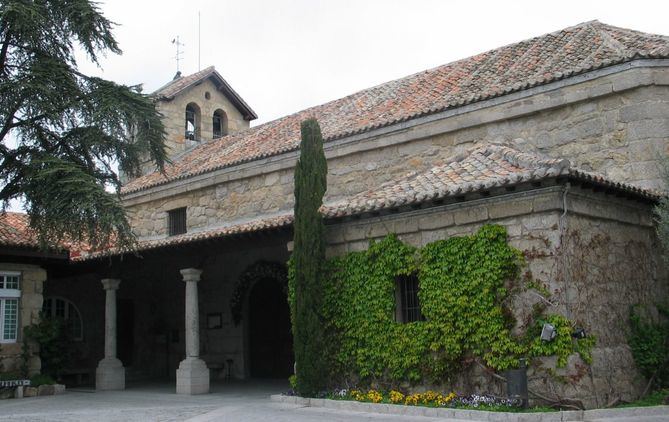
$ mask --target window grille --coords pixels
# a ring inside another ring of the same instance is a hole
[[[396,292],[396,300],[398,307],[396,314],[398,321],[401,322],[406,323],[418,321],[424,321],[425,319],[421,312],[418,294],[419,288],[419,283],[417,275],[401,276],[397,279]]]
[[[187,232],[186,217],[186,207],[184,207],[168,211],[168,232],[169,236],[173,236],[186,233]]]

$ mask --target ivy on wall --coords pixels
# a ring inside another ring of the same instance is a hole
[[[544,320],[555,325],[559,335],[553,342],[541,342],[535,332],[543,321],[537,321],[525,337],[517,338],[510,333],[514,322],[503,305],[509,295],[504,282],[516,279],[523,264],[522,253],[507,244],[506,230],[500,226],[487,225],[471,236],[456,237],[431,243],[420,249],[404,244],[394,234],[371,244],[368,250],[349,254],[328,260],[323,318],[326,322],[330,349],[324,352],[324,358],[329,359],[333,375],[345,378],[386,380],[391,383],[424,381],[433,382],[446,380],[459,369],[465,359],[477,358],[494,370],[504,370],[516,366],[520,357],[558,355],[558,365],[564,365],[569,355],[578,351],[588,362],[590,349],[594,343],[593,338],[577,341],[571,339],[572,323],[559,315],[544,316]],[[425,321],[401,323],[395,321],[395,284],[398,276],[417,274],[419,279],[419,300]]]

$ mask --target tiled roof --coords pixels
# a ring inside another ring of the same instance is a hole
[[[321,105],[200,145],[166,168],[164,174],[157,172],[133,180],[122,189],[124,194],[249,161],[298,149],[301,121],[310,117],[318,118],[325,140],[331,140],[389,125],[551,82],[586,72],[639,58],[669,58],[669,37],[644,33],[592,21],[493,50],[364,90],[340,99]]]
[[[603,176],[585,172],[571,167],[569,160],[544,157],[536,154],[521,152],[505,146],[493,145],[485,145],[474,149],[464,155],[455,157],[444,164],[432,168],[426,172],[410,174],[403,178],[385,183],[378,188],[363,192],[325,207],[324,212],[327,217],[340,217],[423,203],[466,194],[466,193],[484,191],[496,187],[508,186],[560,176],[567,176],[583,181],[626,192],[653,200],[659,199],[660,194],[653,191],[639,188],[632,185],[614,182]]]
[[[200,82],[211,77],[214,82],[232,102],[242,114],[246,120],[253,120],[257,118],[256,114],[246,102],[242,98],[225,80],[215,69],[213,65],[193,74],[183,77],[179,76],[155,91],[151,95],[156,98],[163,100],[170,100],[183,91],[191,86]]]
[[[293,223],[293,217],[291,213],[282,215],[257,219],[229,225],[223,227],[196,232],[183,234],[155,240],[140,241],[137,247],[137,251],[145,251],[168,246],[175,246],[203,240],[227,237],[247,233],[264,231],[289,226]],[[74,258],[75,261],[86,260],[115,255],[119,254],[119,250],[112,248],[106,250],[86,254],[82,254]]]
[[[536,154],[522,152],[505,146],[488,144],[473,149],[425,172],[409,174],[370,190],[336,202],[325,205],[320,209],[326,220],[405,207],[486,190],[497,187],[505,187],[562,176],[579,181],[654,201],[660,199],[661,193],[627,184],[614,182],[605,177],[573,168],[568,160],[550,158]],[[201,240],[222,238],[245,233],[264,231],[289,226],[294,222],[292,212],[278,216],[266,217],[213,229],[154,240],[139,242],[138,251],[142,251],[184,244]],[[120,253],[114,249],[80,256],[75,260],[87,260]]]
[[[0,245],[9,246],[36,247],[39,245],[35,235],[29,228],[29,219],[26,213],[2,212],[0,215]]]
[[[6,212],[0,212],[0,246],[6,246],[36,249],[41,247],[40,243],[36,234],[29,226],[29,217],[26,213]],[[49,252],[60,251],[69,252],[69,257],[72,258],[87,254],[92,251],[92,247],[85,242],[74,242],[67,240],[62,240],[57,247],[49,248]]]

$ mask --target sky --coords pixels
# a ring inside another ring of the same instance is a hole
[[[104,15],[117,24],[114,33],[123,51],[122,55],[109,55],[100,61],[99,67],[87,61],[85,55],[79,54],[79,68],[86,73],[129,85],[142,84],[146,93],[151,92],[171,80],[177,70],[176,47],[171,41],[178,36],[184,45],[180,69],[185,75],[212,65],[260,116],[252,126],[392,80],[501,46],[595,19],[605,23],[647,32],[669,35],[669,1],[536,1],[334,0],[193,0],[183,1],[161,0],[108,0],[98,3]]]

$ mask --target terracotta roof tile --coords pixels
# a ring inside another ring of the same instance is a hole
[[[517,91],[637,58],[669,58],[669,37],[644,33],[612,26],[593,21],[506,46],[370,88],[331,102],[321,105],[200,145],[166,168],[164,175],[157,172],[133,180],[122,189],[125,194],[245,162],[298,149],[300,121],[314,116],[319,120],[326,141],[336,139],[467,104]],[[167,85],[168,90],[178,89]]]
[[[525,153],[505,146],[495,145],[488,145],[478,147],[463,155],[455,157],[444,164],[432,168],[425,172],[410,174],[402,178],[385,183],[379,187],[330,204],[323,208],[323,213],[330,218],[340,217],[423,203],[490,189],[496,187],[508,186],[560,176],[569,176],[579,180],[626,192],[653,200],[660,199],[660,193],[627,184],[615,182],[603,176],[573,168],[568,160],[550,158],[531,153]]]
[[[292,214],[278,215],[280,216],[267,217],[233,224],[222,227],[168,237],[160,239],[140,241],[137,246],[137,251],[145,251],[168,246],[175,246],[203,240],[227,237],[247,233],[275,229],[292,225],[293,219]],[[111,248],[106,250],[89,253],[85,253],[77,256],[73,260],[78,261],[87,260],[124,253],[115,248]]]
[[[0,245],[5,246],[39,249],[41,246],[37,236],[33,230],[29,227],[30,220],[28,215],[24,213],[8,212],[0,212]],[[57,248],[50,248],[51,251],[59,250],[68,252],[71,258],[90,253],[93,248],[85,242],[75,242],[67,240],[62,240]]]
[[[154,97],[170,99],[180,92],[192,85],[212,75],[215,71],[214,66],[210,66],[202,70],[184,77],[181,76],[177,77],[163,86],[159,88],[151,94]]]
[[[36,247],[39,245],[35,235],[29,228],[29,219],[26,213],[4,212],[0,214],[0,245],[11,246]]]
[[[422,173],[412,173],[346,199],[324,205],[321,210],[325,218],[332,219],[414,205],[499,187],[504,187],[561,176],[568,177],[654,201],[659,200],[662,194],[628,184],[618,183],[603,176],[582,171],[571,166],[569,160],[550,158],[538,154],[521,152],[509,147],[497,145],[485,145],[468,151]],[[236,223],[223,227],[154,240],[139,242],[137,251],[144,251],[163,247],[180,245],[202,240],[228,237],[244,233],[264,231],[292,225],[293,213],[286,214]],[[87,260],[121,253],[115,249],[81,255],[74,260]]]
[[[213,65],[193,74],[183,77],[177,77],[152,93],[152,97],[162,100],[170,100],[183,91],[191,86],[200,82],[207,78],[211,78],[216,85],[237,108],[246,120],[253,120],[257,118],[256,114],[251,108],[243,99],[227,82],[216,70]]]

